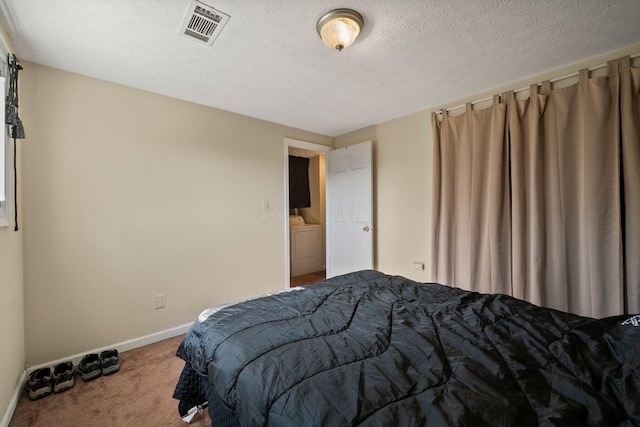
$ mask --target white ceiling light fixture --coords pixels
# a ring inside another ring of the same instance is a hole
[[[333,10],[327,13],[319,19],[316,26],[318,33],[326,46],[336,49],[340,51],[349,46],[354,42],[364,27],[364,19],[359,13],[353,10],[344,8]]]

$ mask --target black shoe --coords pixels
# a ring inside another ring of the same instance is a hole
[[[53,389],[52,384],[51,368],[47,367],[33,371],[28,377],[24,388],[29,392],[29,398],[32,400],[36,400],[51,394]]]
[[[101,352],[100,357],[101,367],[103,375],[109,375],[119,371],[120,368],[118,351],[116,349],[112,349]]]
[[[88,354],[83,357],[78,367],[78,370],[82,376],[83,380],[86,382],[94,379],[102,375],[100,359],[98,353],[91,353],[93,354]]]
[[[69,361],[61,363],[55,366],[53,370],[53,392],[58,393],[69,389],[74,386],[75,380],[75,374],[76,372],[72,362]]]

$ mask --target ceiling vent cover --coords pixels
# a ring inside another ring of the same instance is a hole
[[[190,37],[208,45],[212,45],[215,40],[224,27],[230,16],[211,7],[197,0],[192,0],[190,3],[180,28],[180,33]]]

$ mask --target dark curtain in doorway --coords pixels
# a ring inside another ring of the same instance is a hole
[[[289,206],[291,209],[296,208],[304,208],[311,207],[309,183],[309,159],[295,156],[289,156]]]

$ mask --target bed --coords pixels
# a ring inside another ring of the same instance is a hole
[[[640,316],[629,315],[594,319],[540,307],[502,294],[481,294],[432,283],[421,283],[375,271],[361,271],[329,279],[321,283],[205,311],[194,323],[176,352],[186,363],[174,393],[182,413],[189,407],[207,402],[212,426],[523,426],[640,426]]]

